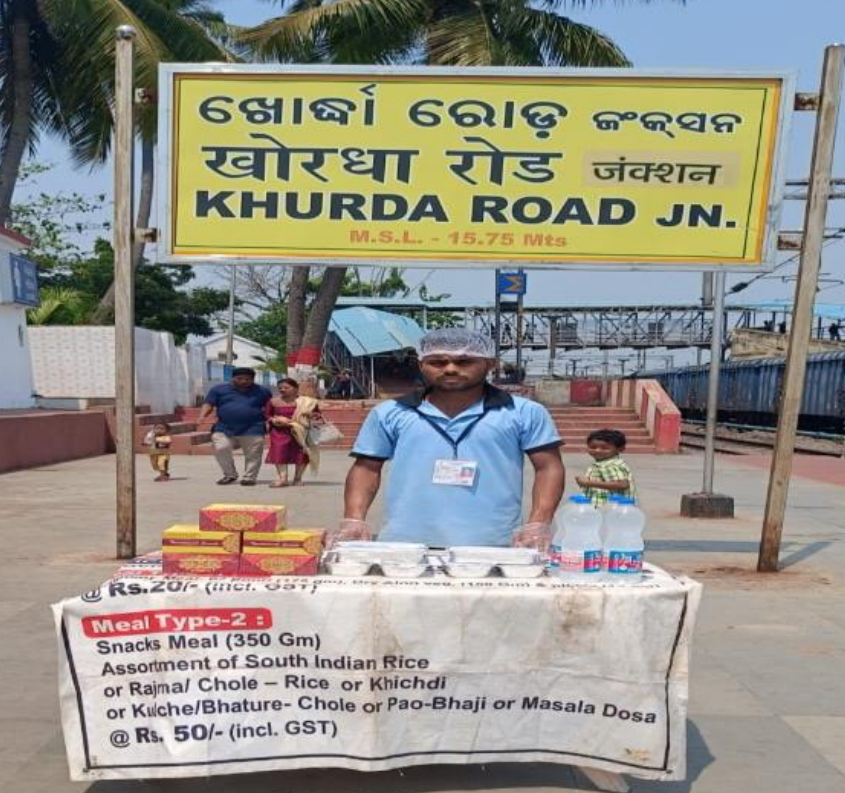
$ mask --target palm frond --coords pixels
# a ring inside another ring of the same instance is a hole
[[[485,19],[483,12],[476,9],[470,9],[451,14],[429,24],[426,37],[429,64],[461,66],[476,66],[491,65],[497,62],[498,47],[490,20]]]
[[[256,56],[266,60],[278,60],[283,61],[298,60],[331,29],[346,28],[360,45],[368,36],[384,39],[388,35],[415,27],[428,11],[428,4],[423,0],[338,0],[322,4],[300,3],[293,12],[267,21],[260,25],[243,31],[240,41],[251,49]]]
[[[631,66],[630,62],[615,42],[594,28],[549,11],[538,10],[523,3],[503,3],[500,24],[500,34],[503,40],[510,42],[514,46],[513,52],[528,51],[527,45],[515,50],[516,43],[529,37],[538,57],[536,65],[555,66],[612,67]]]

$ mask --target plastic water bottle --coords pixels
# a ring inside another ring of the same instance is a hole
[[[606,554],[608,533],[609,513],[617,509],[619,500],[622,497],[615,493],[609,495],[608,500],[598,509],[602,516],[602,523],[600,531],[600,536],[602,552],[602,570],[606,572],[608,565]]]
[[[596,582],[601,576],[601,550],[600,531],[603,517],[592,505],[588,497],[581,495],[572,496],[556,518],[556,531],[552,542],[551,557],[551,572],[571,581]]]
[[[637,583],[641,581],[644,544],[643,533],[646,523],[646,516],[635,504],[634,498],[618,497],[613,508],[607,510],[605,514],[605,529],[606,535],[603,546],[603,555],[606,559],[606,580],[618,583]]]

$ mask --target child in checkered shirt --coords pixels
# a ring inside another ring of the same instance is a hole
[[[576,477],[576,481],[595,507],[600,507],[607,503],[611,495],[619,495],[637,500],[637,492],[633,475],[630,468],[620,455],[626,445],[626,436],[620,430],[602,429],[590,433],[587,439],[588,452],[594,460],[583,477]]]

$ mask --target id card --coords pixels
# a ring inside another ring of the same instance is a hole
[[[478,468],[478,463],[474,461],[440,459],[435,461],[432,483],[436,484],[463,487],[474,487]]]

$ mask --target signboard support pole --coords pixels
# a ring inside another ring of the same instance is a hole
[[[516,315],[516,383],[522,383],[523,379],[522,373],[523,367],[523,295],[519,294],[517,298]]]
[[[495,358],[494,381],[500,383],[501,375],[501,297],[499,291],[498,274],[498,270],[494,270],[494,277],[495,301],[494,326],[494,338]]]
[[[779,564],[779,555],[798,420],[804,388],[806,365],[821,258],[828,201],[831,185],[834,144],[843,83],[843,67],[845,63],[845,45],[831,45],[825,49],[807,200],[801,252],[784,377],[784,384],[770,474],[757,567],[758,572],[777,572]]]
[[[707,405],[703,478],[703,494],[713,495],[715,449],[715,440],[718,417],[719,384],[723,345],[722,320],[724,309],[725,283],[725,274],[719,271],[711,281],[712,308],[713,306]]]
[[[701,492],[682,495],[681,514],[686,517],[707,518],[732,518],[734,514],[734,500],[730,496],[713,493],[715,454],[715,439],[718,416],[718,405],[719,383],[723,344],[725,281],[725,272],[717,272],[711,281],[712,312],[710,353],[703,475],[703,486]],[[707,280],[705,276],[702,299],[707,300]]]
[[[135,413],[134,280],[132,257],[133,230],[134,82],[134,46],[135,30],[129,26],[121,26],[116,29],[114,124],[114,186],[115,360],[116,452],[116,498],[117,558],[132,558],[136,551]]]
[[[228,312],[228,320],[226,350],[226,365],[230,367],[234,364],[234,334],[235,312],[236,274],[236,265],[232,264],[231,266],[229,299]]]

